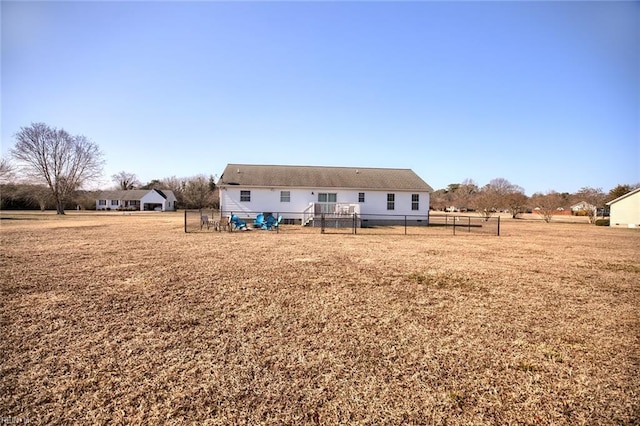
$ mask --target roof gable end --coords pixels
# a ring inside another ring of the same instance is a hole
[[[640,192],[640,187],[639,187],[613,200],[606,203],[606,205],[610,205],[620,201],[628,197]]]

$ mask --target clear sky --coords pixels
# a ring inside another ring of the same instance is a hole
[[[86,136],[101,146],[106,162],[103,188],[112,185],[110,176],[122,170],[136,174],[143,183],[170,176],[220,175],[227,163],[276,164],[411,168],[436,190],[469,178],[481,186],[498,176],[523,187],[528,195],[545,191],[574,192],[587,185],[608,191],[618,184],[640,183],[640,2],[496,2],[321,2],[1,2],[2,35],[2,156],[7,153],[19,128],[38,121]]]

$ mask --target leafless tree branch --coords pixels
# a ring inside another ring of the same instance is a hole
[[[43,123],[33,123],[28,127],[22,127],[15,137],[16,143],[11,152],[12,156],[21,164],[26,174],[48,186],[56,203],[58,214],[64,214],[64,204],[76,190],[86,183],[100,177],[102,172],[103,160],[98,146],[84,136],[72,136],[63,129],[52,128]]]

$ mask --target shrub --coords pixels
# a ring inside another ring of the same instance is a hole
[[[598,226],[609,226],[610,224],[610,220],[608,219],[598,219],[595,221],[595,225]]]

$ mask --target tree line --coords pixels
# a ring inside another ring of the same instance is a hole
[[[600,188],[584,187],[575,193],[560,193],[552,190],[545,193],[535,193],[530,197],[526,195],[523,188],[503,178],[496,178],[480,188],[472,179],[467,179],[461,183],[450,184],[446,188],[438,190],[431,194],[431,208],[436,210],[473,211],[487,218],[498,212],[509,212],[514,219],[523,213],[535,211],[541,215],[545,221],[549,222],[554,214],[563,211],[568,211],[572,205],[584,203],[575,213],[589,217],[592,224],[600,213],[604,214],[606,203],[615,199],[639,187],[640,184],[620,184],[606,193]]]
[[[122,171],[111,176],[116,189],[123,190],[142,189],[149,190],[154,189],[171,190],[176,197],[178,207],[191,209],[210,208],[219,209],[219,194],[217,188],[215,175],[208,176],[201,174],[190,177],[182,178],[178,178],[174,176],[161,179],[154,179],[145,184],[141,184],[135,173]]]
[[[95,209],[95,201],[100,191],[87,191],[82,188],[101,177],[104,163],[103,155],[97,144],[82,135],[74,135],[43,123],[33,123],[29,126],[23,127],[15,134],[15,145],[10,151],[10,157],[0,159],[0,209],[55,209],[58,214],[64,214],[65,209],[76,208]],[[568,209],[573,203],[584,202],[593,207],[585,208],[584,214],[593,220],[606,203],[640,186],[640,184],[620,184],[607,193],[600,188],[585,187],[573,194],[552,191],[526,196],[523,188],[503,178],[496,178],[481,187],[470,179],[437,190],[431,196],[431,208],[438,210],[474,211],[487,218],[500,211],[507,211],[515,218],[527,211],[538,211],[548,222],[558,210]],[[219,194],[216,187],[215,176],[198,175],[186,178],[171,177],[158,179],[142,184],[134,173],[122,171],[111,176],[114,185],[111,189],[161,189],[170,190],[176,195],[178,208],[219,208]]]
[[[78,208],[95,209],[95,201],[100,191],[87,191],[82,188],[101,178],[104,164],[104,157],[97,144],[83,135],[73,135],[65,130],[49,126],[44,123],[33,123],[29,126],[23,127],[14,135],[15,144],[10,151],[10,157],[0,159],[0,209],[55,209],[58,214],[64,214],[65,210]],[[161,179],[155,179],[145,184],[140,183],[135,174],[122,171],[112,176],[114,186],[107,189],[160,189],[171,190],[176,197],[178,208],[215,208],[219,206],[214,176],[197,175],[185,178],[170,177]]]
[[[148,183],[129,186],[127,190],[138,189],[152,189],[171,190],[177,198],[177,208],[197,209],[206,208],[219,208],[219,199],[217,187],[213,181],[214,176],[198,175],[184,178],[170,177],[159,179],[154,179]],[[13,180],[2,179],[0,185],[0,209],[29,210],[33,209],[46,210],[58,210],[58,204],[52,193],[51,189],[46,185],[26,182],[17,177]],[[96,209],[96,202],[103,190],[92,191],[79,189],[75,191],[62,202],[62,210],[74,210],[78,208],[86,210]],[[119,186],[114,185],[106,190],[124,189]]]

